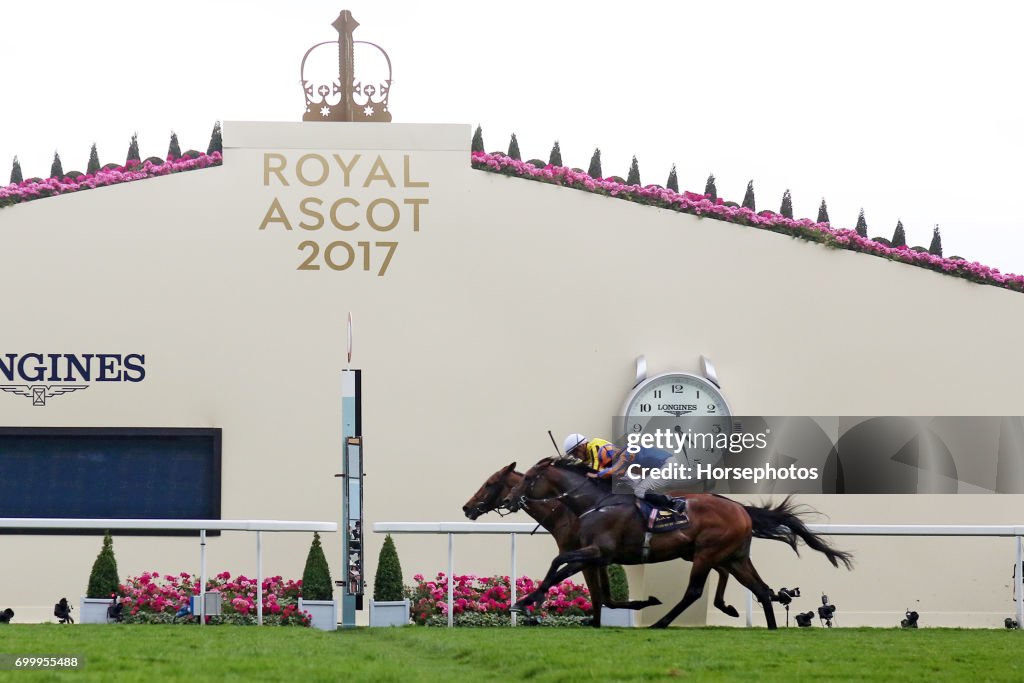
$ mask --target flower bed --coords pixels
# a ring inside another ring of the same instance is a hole
[[[905,246],[895,247],[861,236],[854,230],[833,227],[828,223],[819,223],[810,219],[789,219],[771,211],[755,212],[746,208],[728,205],[720,199],[713,201],[704,195],[684,191],[680,193],[655,185],[628,185],[616,178],[593,178],[586,173],[562,166],[538,165],[516,160],[500,153],[472,152],[471,165],[476,169],[555,184],[653,206],[773,231],[838,248],[865,253],[926,268],[979,283],[1024,292],[1024,275],[1006,274],[977,262],[937,256]],[[160,165],[148,160],[125,166],[107,167],[94,174],[28,180],[0,188],[0,208],[25,201],[180,172],[221,165],[224,159],[221,152],[170,159]]]
[[[93,174],[70,176],[42,180],[36,179],[29,179],[22,182],[0,187],[0,208],[14,204],[35,199],[138,180],[219,165],[223,163],[223,156],[219,151],[211,154],[200,154],[194,157],[184,157],[168,160],[161,164],[154,163],[150,160],[134,162],[129,165],[102,169]]]
[[[678,193],[656,185],[627,185],[613,178],[595,179],[583,172],[560,166],[547,165],[540,167],[497,153],[473,152],[471,158],[472,168],[554,184],[667,209],[773,231],[820,243],[830,247],[856,251],[910,264],[981,283],[1024,292],[1024,275],[1006,274],[977,262],[947,258],[913,250],[908,246],[892,247],[859,235],[853,230],[831,227],[830,223],[819,223],[810,219],[790,219],[770,211],[755,212],[746,208],[726,205],[721,199],[713,201],[704,195],[687,192]]]
[[[156,572],[145,572],[136,577],[130,577],[119,587],[125,623],[196,623],[198,617],[191,615],[175,618],[176,613],[189,604],[191,597],[200,593],[200,578],[185,572],[175,575],[161,575]],[[207,623],[257,624],[256,599],[257,587],[256,580],[241,575],[232,580],[230,572],[223,572],[207,580],[206,591],[222,593],[222,615],[207,617]],[[297,601],[301,592],[301,581],[284,581],[279,575],[263,579],[263,624],[310,626],[310,616],[308,612],[298,610]]]
[[[511,599],[509,576],[480,577],[471,574],[453,576],[453,608],[455,625],[472,626],[497,626],[510,624],[509,610]],[[550,589],[543,603],[539,607],[529,606],[526,611],[526,618],[534,617],[539,624],[552,625],[578,624],[592,614],[593,608],[587,588],[567,580]],[[439,572],[436,578],[428,581],[420,573],[414,576],[415,585],[407,589],[413,623],[423,625],[447,625],[447,576]],[[521,597],[534,590],[538,584],[528,577],[519,577],[516,582],[516,596]]]

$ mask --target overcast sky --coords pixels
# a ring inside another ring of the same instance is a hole
[[[123,163],[132,132],[138,131],[142,156],[165,156],[171,129],[178,133],[182,148],[205,150],[215,120],[300,121],[304,108],[298,64],[309,46],[338,36],[330,24],[345,7],[361,22],[355,39],[376,42],[390,53],[394,69],[390,107],[397,122],[450,122],[482,125],[487,151],[506,150],[511,132],[516,132],[524,158],[545,158],[558,138],[566,164],[586,169],[595,146],[601,148],[604,174],[626,176],[633,154],[638,158],[643,183],[665,183],[671,163],[677,163],[681,188],[702,191],[708,174],[714,172],[720,196],[741,202],[748,179],[754,181],[758,209],[778,210],[784,189],[791,189],[796,217],[814,217],[824,196],[834,226],[853,227],[859,208],[865,209],[870,235],[890,237],[899,218],[911,245],[928,245],[934,224],[941,228],[946,255],[960,255],[1011,272],[1024,273],[1024,219],[1018,204],[1024,187],[1022,109],[1024,3],[766,2],[581,3],[522,0],[512,3],[401,2],[338,0],[251,2],[211,0],[157,3],[53,1],[5,5],[0,26],[0,182],[7,182],[12,156],[19,155],[26,177],[47,175],[56,149],[66,170],[85,170],[90,144],[96,141],[102,163]]]

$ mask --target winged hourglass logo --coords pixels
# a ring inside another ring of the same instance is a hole
[[[82,389],[87,389],[89,385],[0,385],[0,390],[10,393],[31,398],[33,406],[46,406],[46,399],[51,398]]]
[[[360,25],[348,10],[343,10],[332,25],[338,32],[338,39],[319,43],[311,47],[303,57],[300,68],[300,77],[306,103],[303,121],[342,121],[390,122],[392,118],[388,105],[392,78],[391,59],[379,45],[364,41],[354,41],[352,33]],[[359,54],[360,72],[355,72],[355,54]]]

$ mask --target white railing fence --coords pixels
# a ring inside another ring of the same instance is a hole
[[[409,534],[445,534],[448,538],[448,588],[447,597],[448,627],[454,627],[454,587],[453,583],[454,567],[454,536],[459,535],[492,534],[509,534],[511,541],[511,562],[510,575],[511,601],[516,601],[517,534],[548,533],[543,529],[538,529],[536,523],[420,522],[378,522],[373,525],[374,533]],[[816,534],[859,536],[914,536],[919,537],[936,536],[1009,537],[1015,538],[1015,567],[1021,568],[1024,561],[1024,525],[866,525],[808,524],[808,528]],[[1014,596],[1024,596],[1024,571],[1014,571]],[[1016,620],[1019,628],[1024,627],[1024,598],[1016,601]],[[753,599],[747,591],[746,626],[751,626]],[[511,622],[516,623],[514,613]]]
[[[61,529],[74,530],[89,529],[112,530],[120,529],[166,531],[200,531],[200,625],[205,625],[206,547],[206,531],[235,531],[256,532],[257,582],[257,624],[263,624],[262,592],[262,532],[336,532],[338,524],[331,522],[259,520],[182,520],[138,519],[80,519],[58,518],[0,518],[0,534],[6,529]]]

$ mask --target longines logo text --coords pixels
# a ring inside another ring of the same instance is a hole
[[[47,399],[89,388],[89,382],[142,382],[145,377],[145,356],[141,354],[84,353],[78,354],[7,353],[0,355],[0,381],[6,380],[15,384],[0,384],[0,391],[19,396],[30,398],[33,406],[45,406]]]

